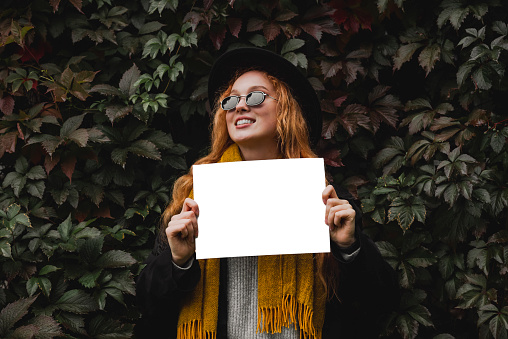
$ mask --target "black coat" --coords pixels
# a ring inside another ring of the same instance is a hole
[[[334,338],[377,338],[379,331],[379,321],[398,305],[399,295],[397,280],[393,269],[384,261],[373,241],[361,232],[361,214],[352,201],[350,194],[337,191],[342,198],[347,198],[356,210],[356,236],[358,240],[350,249],[340,250],[335,243],[331,242],[331,251],[338,263],[340,272],[339,279],[338,298],[333,298],[327,302],[323,332],[323,339]],[[137,302],[143,316],[135,328],[136,338],[176,338],[176,327],[178,316],[180,298],[195,287],[200,278],[200,267],[196,259],[188,270],[179,270],[173,266],[171,252],[166,242],[161,243],[157,240],[153,251],[146,261],[146,265],[139,276],[136,283]],[[220,306],[225,300],[221,297],[225,288],[226,261],[221,259],[221,271],[219,297],[219,314],[218,333],[227,333],[220,328],[226,324],[224,308]],[[359,247],[360,251],[352,261],[347,263],[343,261],[339,251],[351,253]]]

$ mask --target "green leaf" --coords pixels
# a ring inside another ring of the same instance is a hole
[[[96,262],[96,266],[103,268],[107,268],[126,267],[135,264],[136,260],[128,253],[120,250],[111,250],[101,255]]]
[[[136,81],[140,78],[141,74],[141,73],[136,64],[133,64],[131,68],[124,73],[120,81],[119,86],[120,89],[124,95],[131,96],[135,94],[136,93],[136,89],[137,87],[135,85]]]
[[[127,148],[129,152],[147,158],[156,160],[160,160],[161,159],[161,155],[156,146],[151,142],[147,140],[138,140],[134,142]]]
[[[85,115],[87,113],[79,115],[70,117],[64,122],[60,130],[60,137],[64,138],[69,136],[69,134],[77,130],[82,123]]]
[[[113,162],[124,167],[127,159],[128,151],[127,149],[115,148],[111,153],[111,158]]]
[[[71,231],[73,227],[71,220],[71,215],[69,214],[65,221],[62,222],[58,227],[58,231],[60,235],[62,240],[66,242],[68,241],[70,237]]]
[[[78,249],[81,259],[87,263],[92,264],[95,262],[102,252],[102,248],[104,243],[104,236],[98,236],[96,237],[87,238]]]
[[[133,277],[131,273],[128,269],[124,269],[126,270],[114,272],[112,279],[104,286],[107,287],[113,287],[118,290],[131,295],[135,295],[135,285]]]
[[[421,305],[417,305],[413,307],[412,307],[408,310],[408,314],[421,324],[425,326],[433,326],[432,320],[431,319],[431,315],[427,308]]]
[[[144,24],[139,30],[138,34],[142,35],[159,31],[162,27],[167,26],[157,21],[152,21]]]
[[[5,239],[0,241],[0,253],[1,253],[3,257],[11,258],[12,256],[12,251],[10,243],[6,240]]]
[[[45,275],[49,273],[55,272],[55,271],[59,270],[59,268],[53,265],[46,265],[39,271],[39,275]]]
[[[419,247],[412,251],[409,256],[404,259],[413,266],[416,267],[427,267],[433,264],[437,261],[434,255],[430,251],[423,247]]]
[[[423,44],[419,43],[408,43],[410,44],[403,45],[398,49],[394,57],[393,58],[394,66],[394,70],[400,70],[403,64],[411,59],[416,50],[423,46]]]
[[[489,328],[494,338],[507,338],[508,336],[507,329],[508,331],[508,315],[501,313],[497,315],[489,322]]]
[[[429,46],[428,46],[423,49],[418,58],[420,66],[425,70],[427,75],[430,73],[430,72],[434,67],[437,61],[440,60],[441,52],[441,48],[438,44],[434,44]]]
[[[63,312],[59,312],[55,317],[58,321],[61,324],[66,328],[70,329],[73,332],[84,336],[88,335],[84,329],[85,324],[84,319],[82,316],[76,315],[71,313]]]
[[[399,315],[396,320],[396,324],[397,328],[403,339],[414,339],[418,333],[418,323],[414,318],[409,315]]]
[[[126,306],[124,300],[123,295],[121,291],[115,288],[105,288],[104,291],[105,292],[116,300],[121,304],[125,306]]]
[[[78,314],[84,314],[95,311],[98,307],[94,300],[87,294],[81,290],[74,289],[64,293],[54,304],[57,309],[68,312]]]
[[[498,131],[495,132],[497,133],[493,133],[491,137],[490,144],[495,153],[500,153],[503,148],[505,147],[506,143],[506,137],[503,135]]]
[[[86,288],[92,288],[96,286],[97,286],[97,280],[102,272],[104,270],[100,269],[96,269],[95,271],[89,272],[84,273],[79,279],[78,281]]]
[[[467,78],[471,73],[476,64],[474,61],[467,61],[467,62],[461,65],[458,70],[457,75],[457,82],[459,86],[462,86]]]
[[[38,285],[38,279],[37,277],[33,277],[28,280],[27,279],[26,288],[27,292],[30,297],[32,297],[35,292],[37,291]]]
[[[45,296],[49,297],[52,289],[52,284],[50,280],[48,278],[44,277],[40,277],[36,279],[39,287]]]
[[[31,168],[26,175],[28,179],[36,180],[45,179],[46,177],[46,173],[43,168],[43,167],[39,165]]]
[[[105,317],[101,315],[98,315],[90,321],[89,327],[89,335],[95,338],[114,339],[121,339],[128,338],[132,337],[132,324],[123,324],[118,321]]]
[[[45,182],[41,180],[36,182],[31,182],[26,185],[27,189],[27,192],[31,195],[39,198],[40,200],[41,198],[42,200],[45,189]]]
[[[305,45],[305,41],[301,39],[290,39],[286,41],[282,47],[281,54],[283,55],[289,52],[292,52],[304,46]]]

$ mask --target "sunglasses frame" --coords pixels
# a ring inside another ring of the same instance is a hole
[[[222,100],[220,104],[221,108],[225,111],[228,111],[236,108],[236,107],[239,103],[241,98],[245,96],[246,104],[251,107],[256,106],[262,104],[265,100],[267,96],[271,98],[276,101],[278,101],[279,100],[262,91],[252,91],[245,95],[231,95],[226,97]],[[253,94],[254,93],[260,93],[263,95],[263,99],[259,102],[255,104],[249,104],[247,101],[247,97]],[[223,104],[226,99],[232,99],[230,98],[235,98],[238,100],[237,101],[233,107],[229,109],[225,109]]]

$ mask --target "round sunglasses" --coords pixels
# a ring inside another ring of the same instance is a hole
[[[267,96],[277,101],[279,100],[261,91],[254,91],[244,95],[239,95],[241,96],[233,95],[229,96],[225,98],[221,101],[221,108],[226,111],[234,109],[240,101],[240,97],[245,97],[245,101],[248,106],[254,106],[259,105],[264,102],[266,96]]]

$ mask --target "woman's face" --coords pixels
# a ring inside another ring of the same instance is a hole
[[[237,106],[226,113],[226,121],[229,134],[232,140],[240,146],[251,147],[265,147],[270,144],[272,145],[277,143],[276,138],[277,134],[276,130],[277,120],[277,101],[267,95],[261,104],[254,106],[247,106],[244,96],[253,91],[261,91],[277,99],[274,87],[266,75],[258,71],[249,71],[240,76],[234,83],[230,95],[235,95],[242,96]]]

